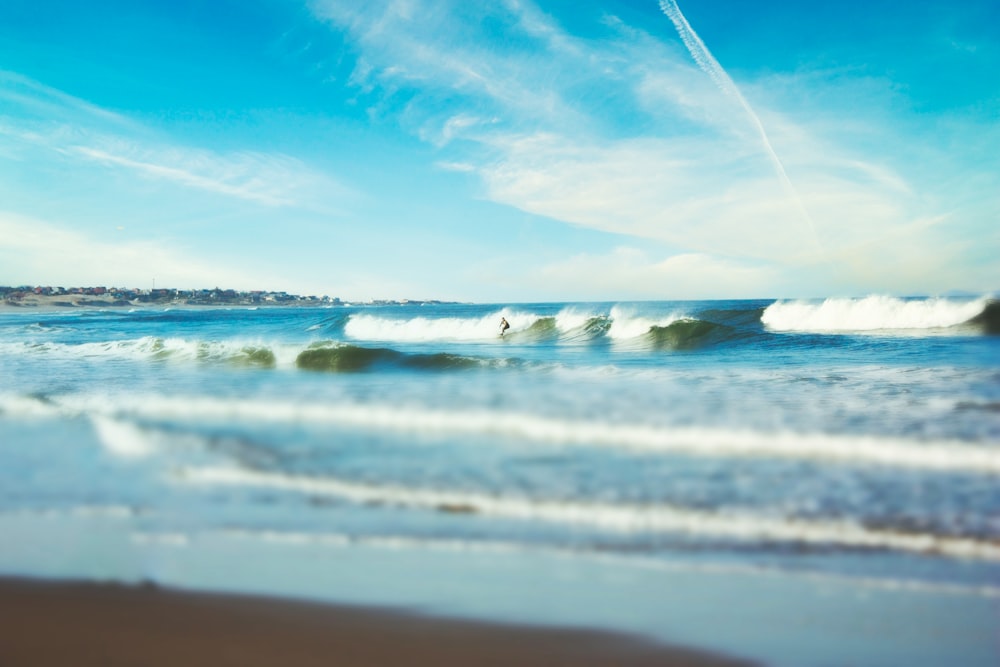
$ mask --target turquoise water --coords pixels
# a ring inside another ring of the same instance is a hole
[[[784,577],[868,591],[913,591],[967,610],[987,631],[960,636],[968,664],[987,664],[997,656],[982,611],[1000,600],[1000,353],[996,303],[986,299],[899,299],[873,297],[809,302],[740,301],[597,304],[448,304],[235,309],[0,311],[0,520],[22,540],[0,550],[0,567],[14,574],[160,580],[169,584],[304,594],[301,572],[322,570],[325,550],[366,554],[387,585],[358,591],[343,581],[313,591],[317,596],[491,614],[474,573],[420,596],[401,582],[421,577],[421,558],[443,562],[465,553],[500,582],[537,589],[491,606],[499,616],[535,618],[546,594],[529,563],[553,573],[600,568],[606,599],[645,589],[647,598],[578,618],[570,605],[539,620],[605,625],[680,640],[707,642],[670,613],[669,599],[648,586],[680,568],[703,583],[737,580],[785,591]],[[779,663],[809,664],[801,652],[758,638],[740,640],[736,632],[725,648]],[[267,563],[267,583],[255,585],[211,564],[239,543],[252,562]],[[882,655],[875,644],[855,664],[916,664],[896,654]],[[785,592],[772,605],[795,618],[795,595]],[[78,555],[45,556],[77,545]],[[853,613],[848,605],[829,612],[838,618]],[[406,557],[392,575],[386,561]],[[499,337],[501,316],[512,328]]]

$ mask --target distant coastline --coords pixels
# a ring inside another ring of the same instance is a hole
[[[154,306],[248,306],[341,306],[353,304],[336,297],[322,296],[303,296],[280,291],[242,291],[218,288],[185,290],[168,288],[143,290],[131,288],[86,287],[0,286],[0,308],[35,309],[139,307]],[[367,305],[397,305],[431,303],[443,303],[436,301],[402,299],[398,300],[372,300],[361,302]]]

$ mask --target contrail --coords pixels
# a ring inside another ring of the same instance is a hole
[[[684,16],[675,0],[659,0],[659,5],[663,13],[671,20],[683,42],[700,69],[708,75],[724,94],[733,96],[745,111],[757,129],[761,142],[771,161],[776,173],[787,191],[795,201],[803,217],[809,225],[814,240],[822,251],[812,219],[801,200],[796,189],[791,182],[781,161],[773,147],[759,118],[733,81],[705,45]]]

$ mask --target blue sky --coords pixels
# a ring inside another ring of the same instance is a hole
[[[514,301],[791,297],[996,291],[1000,286],[1000,4],[993,0],[816,3],[727,0],[527,2],[272,0],[75,1],[7,0],[0,4],[0,284],[219,287],[284,290],[352,299],[401,298]]]

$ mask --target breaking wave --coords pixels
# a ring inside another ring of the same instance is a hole
[[[1000,303],[990,299],[903,299],[878,295],[857,299],[827,299],[821,302],[779,301],[766,306],[760,302],[733,309],[678,310],[655,313],[646,304],[605,306],[571,305],[556,311],[499,308],[479,317],[419,317],[368,311],[334,314],[301,326],[269,329],[259,337],[212,339],[149,335],[125,339],[78,342],[48,340],[58,328],[31,324],[25,340],[0,339],[0,356],[43,356],[58,359],[128,359],[161,362],[189,362],[259,368],[296,368],[309,370],[354,371],[370,368],[401,368],[415,370],[446,370],[481,367],[508,367],[517,363],[495,359],[497,351],[488,352],[484,346],[503,345],[544,348],[562,346],[630,353],[692,350],[749,344],[766,339],[768,345],[780,345],[784,333],[900,332],[910,335],[967,335],[1000,333]],[[501,339],[498,324],[502,316],[512,325]],[[524,358],[539,360],[528,352]]]
[[[567,308],[553,315],[503,309],[480,318],[424,318],[398,319],[368,314],[352,314],[343,329],[346,337],[359,341],[419,342],[448,341],[480,342],[499,338],[498,322],[502,316],[512,325],[504,336],[505,340],[523,344],[547,343],[586,344],[600,341],[646,343],[655,348],[670,347],[683,347],[717,325],[676,314],[663,317],[650,317],[635,313],[624,307],[613,306],[608,313],[581,310],[577,307]]]
[[[666,327],[653,326],[647,335],[654,349],[691,349],[722,340],[730,336],[734,331],[731,327],[700,320],[685,320],[676,321]]]
[[[349,338],[361,341],[422,342],[435,341],[480,341],[499,337],[499,320],[504,316],[511,324],[510,334],[526,331],[542,318],[538,314],[512,312],[505,309],[479,317],[466,318],[456,317],[443,317],[437,318],[419,317],[407,319],[399,319],[364,313],[351,314],[344,326],[344,333]]]
[[[982,312],[971,320],[970,323],[979,327],[985,333],[993,335],[1000,335],[1000,302],[992,300],[990,300],[986,305]]]
[[[22,354],[47,356],[55,358],[128,359],[141,360],[219,362],[248,366],[273,367],[279,364],[280,347],[256,342],[230,341],[203,341],[172,337],[168,338],[147,336],[133,339],[70,344],[50,342],[23,342],[0,345],[0,353],[16,355]]]
[[[992,326],[995,332],[998,317],[997,304],[985,298],[967,301],[939,298],[912,300],[883,296],[869,296],[861,299],[841,298],[829,298],[820,303],[806,302],[776,302],[765,309],[761,317],[763,324],[771,331],[810,332],[889,331],[946,329],[969,323],[982,323],[988,329]]]
[[[42,343],[3,345],[2,353],[51,356],[57,358],[130,359],[138,361],[193,362],[241,367],[266,368],[280,367],[319,371],[348,372],[382,368],[397,368],[415,370],[452,370],[468,368],[516,365],[515,361],[506,359],[490,360],[450,353],[413,354],[387,348],[364,347],[327,341],[309,345],[289,343],[277,344],[249,344],[237,341],[194,341],[176,338],[145,337],[140,339],[82,344]]]
[[[684,319],[683,315],[673,314],[657,318],[653,318],[633,313],[623,307],[615,306],[610,311],[610,324],[607,333],[612,340],[626,340],[637,339],[651,333],[655,329],[662,329],[668,327],[676,322]]]

